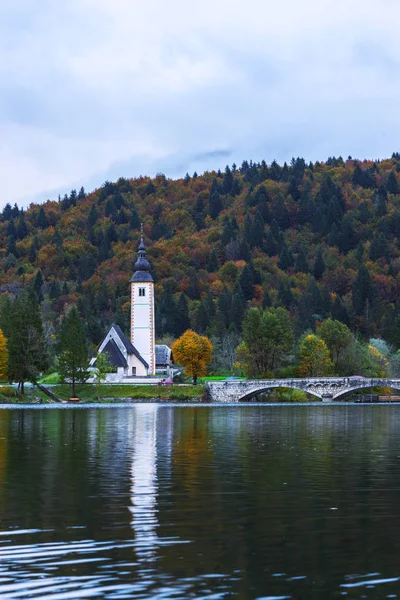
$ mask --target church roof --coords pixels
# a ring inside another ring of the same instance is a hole
[[[149,272],[143,271],[136,271],[133,275],[131,279],[131,282],[153,282],[153,278],[151,274]]]
[[[155,345],[155,361],[156,365],[169,365],[171,357],[171,349],[166,345]]]
[[[111,339],[106,345],[103,350],[103,353],[107,353],[110,364],[117,367],[127,367],[127,362],[114,340]]]
[[[122,331],[118,325],[114,324],[111,327],[115,330],[120,339],[124,346],[128,354],[132,354],[136,356],[142,363],[146,368],[150,368],[148,364],[138,351],[128,339]]]

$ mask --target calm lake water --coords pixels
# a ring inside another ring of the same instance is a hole
[[[40,598],[57,600],[71,598],[260,599],[400,598],[400,406],[343,405],[241,406],[170,406],[146,404],[118,408],[28,409],[0,410],[0,599]]]

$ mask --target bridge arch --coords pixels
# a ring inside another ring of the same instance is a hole
[[[237,402],[245,402],[258,395],[265,392],[275,389],[291,389],[300,391],[304,392],[313,396],[317,399],[321,401],[323,400],[323,397],[317,393],[313,391],[309,391],[303,387],[292,385],[286,384],[276,385],[270,384],[266,386],[261,386],[250,391],[245,393],[243,396],[238,397]]]
[[[377,385],[379,384],[372,385],[370,383],[363,386],[351,387],[344,391],[340,391],[337,395],[333,396],[333,401],[342,400],[349,396],[353,395],[356,391],[370,390],[377,387],[391,387],[389,388],[400,392],[400,385],[395,386],[391,385]]]

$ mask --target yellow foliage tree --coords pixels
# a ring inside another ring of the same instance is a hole
[[[314,335],[307,335],[302,341],[299,348],[299,366],[298,370],[301,377],[325,376],[331,374],[333,369],[333,364],[330,358],[328,348],[325,342],[321,339]]]
[[[2,330],[0,328],[0,380],[6,380],[8,372],[8,356],[7,341],[4,335]]]
[[[371,345],[368,345],[368,349],[377,369],[376,374],[377,377],[387,377],[389,373],[389,363],[386,357],[375,347]]]
[[[192,330],[188,330],[183,333],[181,337],[176,340],[172,346],[172,351],[175,361],[183,366],[187,375],[193,377],[193,381],[196,385],[198,376],[206,375],[207,371],[207,366],[211,361],[213,348],[209,339],[205,336],[201,336]]]

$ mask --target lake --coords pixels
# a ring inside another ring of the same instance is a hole
[[[39,598],[50,600],[73,598],[260,599],[400,598],[400,406],[348,405],[290,405],[181,406],[138,404],[121,407],[51,409],[41,408],[0,409],[0,599]]]

